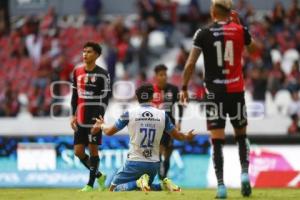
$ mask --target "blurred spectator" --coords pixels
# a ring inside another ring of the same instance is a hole
[[[41,56],[43,44],[43,38],[41,34],[39,32],[39,22],[37,19],[33,18],[30,18],[28,22],[28,26],[30,30],[31,31],[29,35],[27,35],[25,41],[26,47],[28,51],[30,56],[34,61],[36,64],[39,63]]]
[[[161,26],[161,29],[166,35],[167,42],[169,46],[171,45],[170,42],[170,38],[172,35],[174,31],[175,25],[177,21],[177,3],[173,1],[169,0],[157,0],[156,3],[156,8],[159,14],[159,20],[158,20]]]
[[[290,22],[291,23],[295,23],[297,19],[300,15],[300,10],[298,0],[293,0],[289,9],[288,14],[288,18]]]
[[[243,24],[248,25],[249,19],[250,17],[254,15],[254,8],[245,0],[240,0],[237,2],[236,9],[237,10],[238,10],[240,18]]]
[[[200,6],[197,0],[191,0],[188,7],[188,21],[190,25],[190,34],[188,35],[193,35],[199,27],[199,22],[201,19],[202,12],[201,11]]]
[[[3,94],[0,94],[0,117],[16,117],[20,109],[20,103],[18,100],[18,93],[10,86],[12,85],[11,83],[7,83],[8,87],[4,90]]]
[[[188,57],[189,53],[185,48],[184,45],[180,45],[180,49],[178,54],[177,55],[175,70],[176,73],[181,73],[183,70]]]
[[[287,89],[292,92],[293,91],[299,91],[300,89],[300,77],[299,62],[297,61],[295,61],[292,67],[291,73],[287,76]]]
[[[9,1],[7,0],[1,0],[0,3],[0,39],[1,37],[1,36],[6,34],[9,33],[10,29],[9,16]]]
[[[284,8],[281,2],[276,2],[273,10],[273,14],[272,19],[273,23],[273,27],[276,33],[277,32],[278,32],[282,30],[284,26],[285,17],[286,13]]]
[[[114,45],[113,45],[108,41],[106,44],[106,55],[104,55],[104,57],[108,71],[111,81],[111,83],[112,85],[115,79],[116,63],[117,65],[118,54],[117,50]]]
[[[155,8],[155,1],[153,0],[138,0],[137,2],[137,6],[139,15],[143,21],[147,20],[148,17],[154,17],[157,21],[159,14]]]
[[[288,113],[292,120],[292,122],[288,129],[288,133],[292,135],[293,134],[299,134],[300,132],[300,119],[299,121],[300,113],[300,104],[299,93],[296,91],[295,91],[291,93],[292,101],[292,103],[290,103],[288,109]]]
[[[252,71],[251,77],[253,89],[252,92],[253,102],[261,105],[265,108],[262,110],[265,110],[266,92],[267,91],[268,77],[266,70],[261,67],[254,67]],[[262,114],[261,112],[257,113],[252,112],[251,114],[254,116]]]
[[[284,84],[285,80],[285,75],[282,69],[281,68],[281,64],[282,63],[278,62],[274,64],[273,68],[270,72],[269,75],[268,84],[268,88],[270,91],[273,98],[274,98],[278,90],[283,89]]]
[[[100,20],[99,16],[102,9],[102,2],[99,0],[84,0],[83,7],[85,15],[85,24],[94,25],[92,26],[97,26],[99,24]]]
[[[55,28],[57,24],[57,15],[56,15],[54,7],[49,7],[41,22],[40,27],[41,31],[47,33],[48,30],[52,28]]]

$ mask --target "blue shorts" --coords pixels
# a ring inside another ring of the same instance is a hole
[[[151,162],[133,161],[126,161],[124,166],[121,168],[119,170],[114,177],[112,182],[111,184],[116,186],[121,184],[126,183],[137,180],[138,179],[144,174],[148,174],[149,176],[149,184],[153,184],[152,183],[159,170],[160,165],[159,162]]]

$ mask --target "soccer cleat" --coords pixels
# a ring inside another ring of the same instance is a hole
[[[241,176],[241,194],[245,197],[249,197],[251,195],[252,191],[250,182],[248,173],[242,173]]]
[[[104,174],[102,174],[98,179],[97,177],[97,181],[99,186],[98,190],[100,191],[104,191],[106,189],[105,185],[106,177],[108,177]]]
[[[217,192],[216,199],[226,199],[227,197],[227,190],[225,186],[226,185],[219,185],[217,189]]]
[[[93,187],[89,186],[90,185],[86,185],[79,191],[82,192],[89,192],[93,191]]]
[[[141,190],[147,192],[145,191],[150,191],[149,180],[149,175],[145,174],[143,175],[136,181],[137,187],[141,189]]]
[[[177,185],[173,183],[171,179],[167,178],[164,178],[161,185],[162,185],[162,189],[164,190],[171,191],[180,192],[181,190],[181,188]]]

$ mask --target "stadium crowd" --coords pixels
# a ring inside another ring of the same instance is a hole
[[[188,48],[179,42],[191,37],[198,28],[208,23],[210,19],[209,13],[203,13],[198,0],[191,0],[189,5],[183,10],[177,2],[169,0],[137,0],[136,5],[137,15],[130,15],[126,17],[118,16],[113,17],[101,14],[102,5],[100,0],[83,0],[83,14],[64,16],[58,16],[54,7],[49,8],[47,12],[41,15],[13,18],[8,27],[3,25],[5,19],[4,12],[0,10],[0,110],[0,117],[16,117],[20,111],[21,104],[28,103],[27,107],[32,116],[49,116],[51,104],[60,100],[51,97],[50,83],[54,81],[70,81],[70,75],[74,67],[81,62],[81,50],[84,42],[90,40],[100,42],[103,48],[103,60],[111,76],[111,80],[116,81],[116,72],[118,67],[124,67],[122,79],[135,81],[139,83],[152,79],[146,75],[152,68],[151,64],[171,49],[178,48],[175,66],[169,66],[174,68],[171,79],[173,83],[180,85],[181,73],[188,55]],[[254,10],[252,5],[243,0],[239,0],[236,6],[242,21],[248,27],[260,46],[260,52],[251,55],[244,53],[244,68],[247,90],[251,92],[254,101],[265,102],[267,90],[274,99],[279,90],[286,90],[290,92],[294,102],[299,102],[298,94],[300,87],[299,55],[300,47],[300,7],[297,0],[294,0],[289,8],[284,8],[280,2],[275,3],[272,11],[260,11]],[[200,101],[203,96],[203,72],[198,70],[193,79],[192,89]],[[54,94],[59,95],[66,92],[63,87],[54,87]],[[296,107],[292,113],[300,113],[300,108]],[[163,35],[163,41],[156,40]]]

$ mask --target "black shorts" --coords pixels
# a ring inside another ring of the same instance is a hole
[[[173,143],[173,139],[171,138],[170,134],[169,134],[166,132],[164,132],[161,139],[160,144],[161,145],[165,147],[172,147]]]
[[[86,146],[89,144],[92,144],[101,145],[102,139],[102,133],[101,131],[95,135],[92,135],[90,131],[91,128],[85,127],[81,127],[83,126],[78,125],[78,129],[74,134],[74,145],[78,144],[82,144]]]
[[[243,92],[241,93],[217,93],[213,94],[211,93],[206,95],[205,102],[207,122],[207,130],[220,129],[224,129],[225,127],[226,118],[229,116],[231,123],[234,128],[242,128],[247,126],[247,119],[246,108],[244,94]]]

